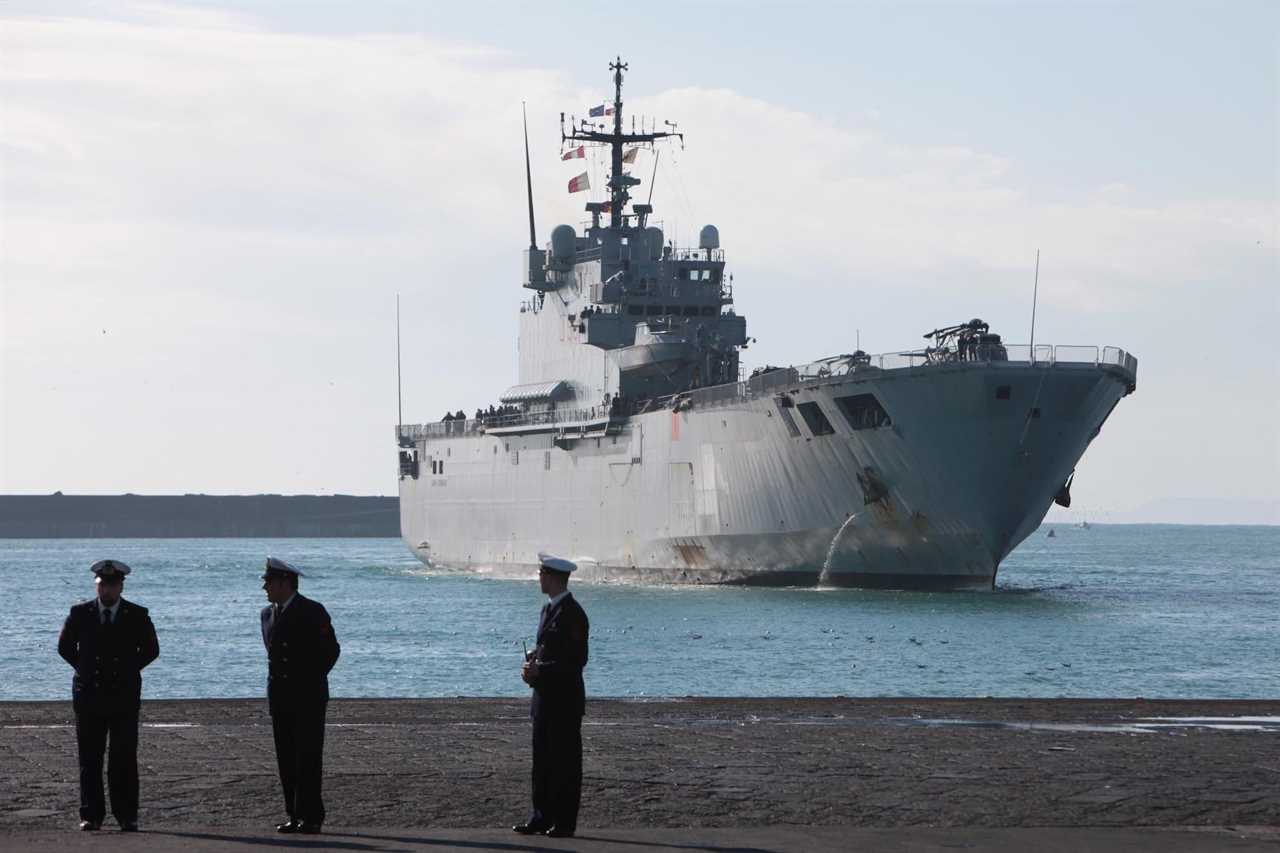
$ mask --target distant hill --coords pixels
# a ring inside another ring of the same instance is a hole
[[[55,495],[0,495],[0,538],[62,538],[295,537],[399,537],[398,497],[367,496],[257,495],[235,496],[193,495],[167,496],[119,495],[115,496]]]

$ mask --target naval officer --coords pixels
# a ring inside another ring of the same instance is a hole
[[[568,590],[569,577],[577,567],[575,562],[540,553],[539,588],[548,598],[540,617],[535,648],[523,665],[521,677],[533,690],[531,705],[532,729],[532,813],[527,821],[512,828],[520,834],[545,834],[552,837],[572,837],[575,833],[580,800],[582,776],[581,722],[586,708],[583,669],[587,665],[589,622],[583,609]]]
[[[78,747],[81,831],[99,830],[106,813],[102,776],[104,753],[110,743],[108,778],[111,810],[122,831],[137,831],[139,784],[136,753],[141,690],[141,671],[159,656],[158,639],[147,609],[121,598],[125,577],[132,569],[120,560],[105,559],[92,564],[97,596],[71,608],[58,639],[58,654],[76,670],[73,679],[73,703]]]
[[[269,605],[261,611],[262,636],[268,657],[268,696],[278,768],[288,819],[275,828],[282,833],[318,834],[326,816],[321,795],[325,715],[329,694],[327,676],[341,654],[329,615],[323,605],[298,593],[301,571],[284,561],[268,556],[262,579]]]

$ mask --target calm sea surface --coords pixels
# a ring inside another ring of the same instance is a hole
[[[764,695],[785,696],[1280,697],[1280,527],[1105,526],[1084,530],[1059,526],[1053,539],[1044,527],[1005,561],[995,593],[904,593],[873,591],[573,585],[592,622],[588,692],[601,696]],[[288,559],[309,573],[301,589],[329,608],[343,651],[330,680],[335,697],[520,696],[527,690],[518,678],[522,639],[531,644],[542,600],[535,583],[426,571],[396,539],[0,540],[3,640],[0,644],[0,699],[68,698],[72,670],[56,656],[56,638],[69,606],[92,595],[91,561],[110,555],[133,565],[125,596],[152,609],[162,655],[144,674],[145,697],[247,697],[264,695],[266,669],[257,616],[264,601],[258,577],[266,553]]]

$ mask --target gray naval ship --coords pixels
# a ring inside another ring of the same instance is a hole
[[[880,355],[855,352],[739,376],[739,350],[749,345],[745,317],[735,312],[733,284],[715,226],[703,227],[697,248],[677,248],[652,221],[652,205],[632,202],[631,190],[641,182],[623,170],[628,151],[682,138],[673,125],[624,132],[622,84],[626,64],[613,62],[612,126],[562,118],[562,143],[605,146],[611,157],[607,201],[586,203],[590,224],[556,226],[547,245],[537,246],[529,179],[530,247],[524,252],[523,287],[531,293],[520,306],[518,382],[474,417],[397,428],[401,535],[417,557],[429,565],[528,578],[542,549],[573,558],[586,581],[849,586],[902,589],[991,589],[1002,560],[1039,525],[1054,500],[1068,505],[1074,468],[1121,398],[1136,390],[1136,359],[1117,347],[1006,345],[979,320],[933,329],[919,350]]]

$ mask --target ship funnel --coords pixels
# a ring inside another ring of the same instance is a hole
[[[713,225],[706,225],[701,229],[699,239],[699,248],[705,250],[717,249],[720,248],[719,235],[718,229]]]
[[[567,268],[572,265],[576,251],[576,234],[574,229],[571,225],[563,224],[555,227],[551,233],[552,261],[558,267]]]

